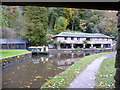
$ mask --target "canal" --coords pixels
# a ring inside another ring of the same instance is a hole
[[[3,69],[2,73],[2,77],[3,81],[2,79],[3,88],[40,88],[40,86],[44,84],[46,82],[52,77],[53,77],[58,74],[62,72],[68,68],[77,61],[84,57],[85,56],[92,54],[93,53],[75,53],[67,54],[69,53],[65,54],[57,53],[58,54],[41,55],[34,55],[28,60],[23,61],[12,66],[8,67],[4,69]]]

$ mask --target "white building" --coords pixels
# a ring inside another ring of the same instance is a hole
[[[112,49],[113,45],[113,37],[107,36],[102,34],[98,34],[82,33],[73,33],[67,32],[63,32],[59,34],[54,36],[53,38],[53,42],[56,48],[59,49],[69,49],[84,48],[82,49],[89,48],[107,48]]]

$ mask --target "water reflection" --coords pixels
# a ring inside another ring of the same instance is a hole
[[[90,55],[90,53],[82,53],[84,54],[79,53],[65,54],[61,54],[59,53],[55,55],[33,55],[33,57],[31,59],[24,61],[21,62],[8,68],[4,69],[3,70],[3,88],[38,88],[52,77],[58,74],[69,67],[71,65],[77,61],[81,58],[87,55]]]

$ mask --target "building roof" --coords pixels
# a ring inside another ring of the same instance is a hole
[[[0,44],[19,44],[28,43],[28,40],[26,39],[0,39]]]
[[[95,34],[91,33],[93,34],[89,33],[76,33],[66,32],[62,32],[59,34],[54,36],[53,38],[58,37],[83,37],[87,38],[85,37],[92,38],[92,37],[95,38],[114,38],[103,34]]]

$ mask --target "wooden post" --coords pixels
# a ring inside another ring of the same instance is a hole
[[[115,81],[115,88],[119,88],[120,90],[120,10],[117,14],[118,18],[118,34],[117,47],[117,52],[115,65],[116,71],[116,73],[114,77]]]

